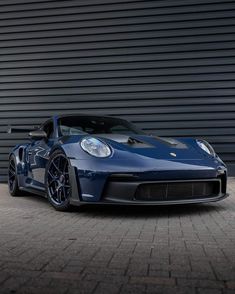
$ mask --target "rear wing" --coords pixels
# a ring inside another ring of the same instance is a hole
[[[23,126],[9,126],[8,130],[7,128],[7,132],[8,134],[17,133],[27,133],[31,131],[36,130],[40,127],[38,126],[33,126],[29,127]]]

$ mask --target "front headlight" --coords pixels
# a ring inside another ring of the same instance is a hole
[[[216,154],[213,148],[207,141],[203,140],[196,140],[199,147],[203,150],[209,154],[213,156],[217,155]]]
[[[87,138],[83,138],[81,142],[81,146],[83,150],[91,155],[96,157],[103,158],[107,157],[111,155],[111,150],[109,146],[105,143],[98,139],[93,137],[85,137]]]

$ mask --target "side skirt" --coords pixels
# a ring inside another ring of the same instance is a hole
[[[20,190],[23,191],[34,194],[42,196],[45,198],[47,198],[47,196],[45,190],[40,190],[35,188],[27,187],[20,187]]]

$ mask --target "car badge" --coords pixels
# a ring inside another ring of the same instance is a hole
[[[174,153],[172,152],[171,152],[170,155],[174,157],[178,156]]]

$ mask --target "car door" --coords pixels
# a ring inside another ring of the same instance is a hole
[[[49,156],[50,150],[54,143],[54,125],[52,120],[51,120],[47,122],[40,128],[40,129],[44,131],[47,135],[47,138],[45,138],[37,140],[32,140],[32,141],[28,149],[28,154],[29,172],[29,176],[33,181],[33,185],[38,185],[43,187],[44,183],[45,169]]]

